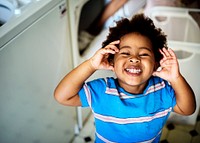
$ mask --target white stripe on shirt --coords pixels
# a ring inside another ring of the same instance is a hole
[[[149,122],[155,119],[163,117],[167,115],[172,109],[171,106],[170,108],[163,111],[159,112],[152,116],[145,117],[131,118],[119,118],[110,116],[106,116],[96,113],[94,113],[94,117],[102,121],[106,122],[110,122],[118,124],[123,124],[138,123]]]
[[[88,88],[87,84],[83,84],[85,85],[83,86],[87,99],[89,105],[91,108],[91,94],[89,89]]]
[[[111,88],[107,87],[105,93],[114,95],[118,96],[122,99],[126,99],[135,98],[139,96],[137,95],[135,95],[129,96],[121,92],[119,93],[117,89],[113,88]],[[163,80],[161,83],[158,83],[154,85],[150,86],[144,95],[146,95],[153,92],[157,91],[165,87],[165,84]]]
[[[117,143],[115,142],[110,141],[102,136],[98,133],[96,131],[96,134],[98,138],[106,143]],[[162,130],[156,135],[156,137],[152,138],[152,139],[141,142],[137,142],[140,143],[152,143],[156,138],[157,136],[161,134]]]

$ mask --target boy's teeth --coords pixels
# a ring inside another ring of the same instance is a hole
[[[126,69],[128,72],[133,73],[140,73],[141,71],[141,69]]]

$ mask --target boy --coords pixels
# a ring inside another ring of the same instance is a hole
[[[110,28],[110,32],[107,38],[103,43],[103,48],[99,49],[92,57],[81,64],[64,77],[55,90],[55,99],[62,104],[69,106],[75,106],[90,107],[94,115],[96,130],[96,138],[95,142],[119,142],[123,143],[127,142],[131,143],[136,142],[159,142],[162,129],[171,111],[184,115],[190,115],[194,112],[196,107],[194,94],[193,91],[180,72],[177,59],[172,49],[168,49],[166,43],[166,36],[160,31],[162,30],[155,27],[152,20],[142,14],[139,14],[134,16],[131,20],[125,19],[118,21],[115,27]],[[115,74],[116,78],[110,77],[103,79],[98,79],[85,83],[85,82],[95,71],[100,69],[112,70]]]

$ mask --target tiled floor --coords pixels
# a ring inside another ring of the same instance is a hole
[[[197,118],[197,121],[195,125],[194,126],[184,125],[176,125],[171,123],[167,123],[163,130],[163,131],[160,143],[200,143],[200,113]],[[94,141],[94,135],[95,131],[94,124],[93,116],[91,115],[88,119],[88,121],[87,121],[79,135],[77,136],[76,137],[72,143],[93,143]]]

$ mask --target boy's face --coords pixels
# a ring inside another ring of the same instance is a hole
[[[124,88],[128,92],[137,94],[138,93],[142,93],[145,87],[148,80],[151,76],[154,70],[155,64],[155,59],[153,51],[151,42],[148,38],[137,33],[131,33],[124,36],[120,39],[119,50],[120,50],[114,57],[114,71],[118,79],[120,86]]]

